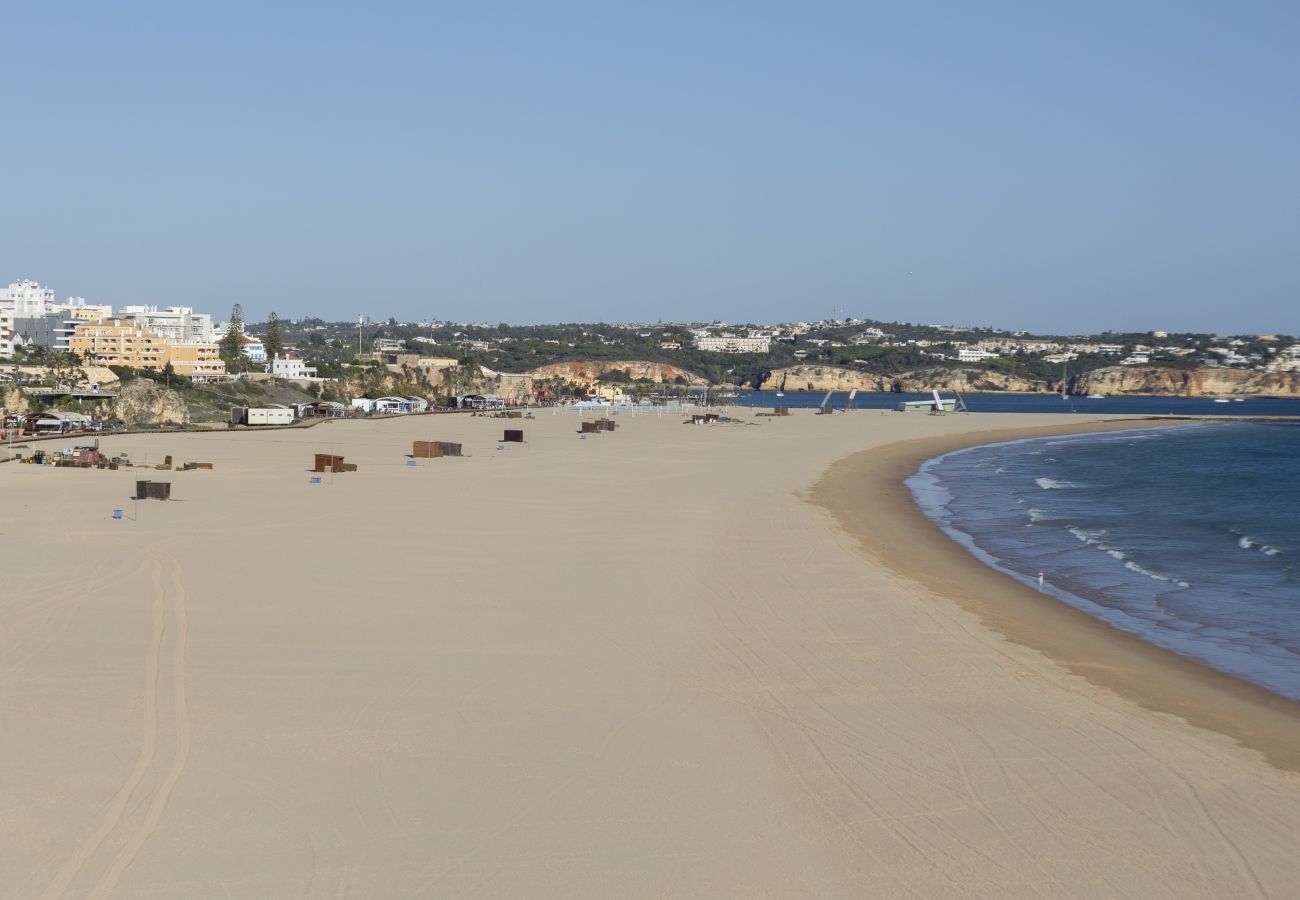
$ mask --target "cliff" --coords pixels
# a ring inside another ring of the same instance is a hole
[[[190,422],[189,409],[179,393],[165,388],[153,381],[143,378],[138,378],[123,385],[117,397],[108,404],[108,414],[121,421],[128,427],[167,425],[184,425]]]
[[[1050,383],[982,369],[953,369],[938,367],[895,374],[876,374],[829,366],[795,366],[774,370],[761,387],[766,390],[839,391],[897,392],[902,393],[940,391],[953,393],[968,392],[1048,392],[1054,388]]]
[[[1284,397],[1300,396],[1300,373],[1269,372],[1254,370],[1204,367],[1186,370],[1155,366],[1113,366],[1085,373],[1072,380],[1072,393],[1079,394],[1095,393],[1109,395],[1134,394],[1193,396],[1242,396],[1246,395]]]
[[[829,366],[794,366],[773,371],[762,387],[768,390],[784,389],[816,392],[853,390],[912,393],[923,393],[935,390],[952,393],[1005,392],[1045,393],[1060,390],[1060,382],[1031,379],[983,369],[938,367],[895,374],[876,374]],[[1073,394],[1211,396],[1245,395],[1287,397],[1300,396],[1300,373],[1285,373],[1219,368],[1178,369],[1158,366],[1112,366],[1079,375],[1070,379],[1069,392]]]
[[[626,371],[632,381],[647,381],[655,383],[678,383],[679,378],[689,385],[706,385],[705,380],[688,371],[668,364],[640,361],[574,361],[543,365],[530,373],[535,380],[558,378],[567,381],[589,382],[611,371]]]
[[[7,414],[25,414],[30,408],[27,396],[17,384],[0,384],[0,410]]]

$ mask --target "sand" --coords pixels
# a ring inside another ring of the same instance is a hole
[[[833,465],[859,451],[919,439],[989,441],[1012,428],[1080,425],[1084,416],[925,416],[861,412],[830,417],[750,418],[745,426],[693,427],[655,418],[624,419],[618,432],[579,439],[572,414],[525,421],[529,443],[496,449],[505,421],[461,416],[329,423],[310,430],[112,437],[102,443],[142,458],[213,461],[213,472],[103,472],[0,465],[5,582],[0,599],[0,893],[7,897],[1290,897],[1300,880],[1300,781],[1273,742],[1289,710],[1252,710],[1256,736],[1193,724],[1054,645],[1037,649],[1046,625],[1006,637],[993,611],[1006,586],[966,578],[951,592],[918,569],[972,570],[953,546],[883,564],[844,509],[863,500],[901,531],[918,523],[886,488],[898,446]],[[470,457],[404,464],[413,438],[461,441]],[[309,484],[312,453],[335,452],[361,468]],[[136,478],[171,478],[174,502],[128,502]],[[841,479],[850,465],[878,487],[859,499]],[[1194,667],[1181,673],[1188,691],[1214,680]],[[1250,694],[1234,683],[1222,706]]]

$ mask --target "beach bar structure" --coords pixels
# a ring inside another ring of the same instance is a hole
[[[296,418],[294,409],[281,405],[273,405],[264,407],[231,407],[229,423],[231,427],[242,426],[292,425]]]
[[[907,412],[932,412],[937,410],[945,412],[951,412],[955,411],[957,401],[955,397],[948,399],[942,399],[937,402],[933,399],[905,401],[899,402],[896,406],[896,411]]]
[[[170,499],[171,482],[141,480],[136,482],[135,500],[153,499],[166,501]]]
[[[330,454],[318,453],[314,455],[314,465],[312,471],[317,472],[341,472],[346,471],[344,464],[344,457]]]
[[[412,448],[412,457],[416,459],[423,459],[447,457],[462,457],[462,445],[459,443],[439,441],[413,441]]]

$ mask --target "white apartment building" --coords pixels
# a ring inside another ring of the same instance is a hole
[[[964,347],[957,348],[956,359],[962,362],[978,362],[998,357],[998,353],[988,351],[976,348]]]
[[[282,357],[277,353],[267,366],[266,371],[276,377],[291,379],[312,379],[316,377],[317,368],[308,366],[303,359],[289,356]]]
[[[213,343],[214,331],[212,319],[209,314],[195,313],[191,307],[168,307],[162,310],[155,306],[129,305],[120,309],[117,318],[132,321],[175,343]]]
[[[740,337],[728,335],[719,336],[697,335],[695,339],[696,349],[711,352],[740,353],[757,353],[761,354],[769,352],[771,340],[770,336],[752,337]]]
[[[25,279],[9,283],[8,288],[0,289],[0,308],[8,311],[16,318],[39,318],[49,313],[54,302],[54,291],[40,286],[37,282]]]

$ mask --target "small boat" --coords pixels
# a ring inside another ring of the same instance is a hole
[[[783,392],[779,391],[775,392],[775,396],[779,397],[783,397],[785,396]]]
[[[1233,398],[1233,402],[1244,402],[1244,398]]]
[[[1224,398],[1215,398],[1213,402],[1218,403],[1226,404],[1232,402],[1230,399]]]
[[[1106,395],[1094,393],[1087,395],[1087,399],[1106,399]]]

